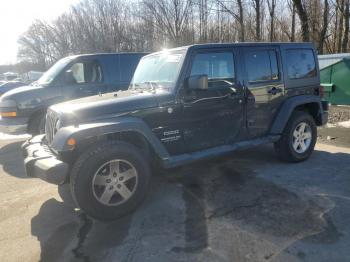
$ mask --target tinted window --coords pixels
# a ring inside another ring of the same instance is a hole
[[[194,59],[191,71],[191,76],[196,75],[208,75],[209,84],[209,88],[215,86],[215,87],[220,86],[228,86],[232,85],[235,81],[234,62],[233,54],[230,52],[222,52],[220,53],[209,53],[197,54]]]
[[[249,51],[245,53],[245,60],[248,78],[248,81],[251,83],[265,81],[271,81],[279,79],[279,74],[277,58],[276,52],[271,50],[260,50],[256,51]]]
[[[315,77],[317,75],[316,70],[316,65],[314,55],[312,49],[292,49],[286,51],[286,56],[288,76],[291,79],[295,79]]]

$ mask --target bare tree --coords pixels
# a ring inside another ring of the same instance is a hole
[[[252,0],[255,11],[255,19],[256,23],[255,30],[255,39],[256,41],[260,41],[261,39],[261,6],[262,0]]]
[[[294,2],[289,2],[290,9],[292,14],[291,29],[290,41],[293,42],[295,42],[295,33],[296,29],[295,31],[296,23],[296,10]]]
[[[34,64],[39,68],[47,68],[58,59],[71,54],[98,52],[143,51],[154,51],[166,46],[170,47],[175,46],[206,42],[215,42],[258,41],[264,40],[275,41],[313,41],[320,52],[347,52],[349,44],[349,0],[207,0],[137,0],[130,2],[126,0],[82,0],[69,10],[50,22],[36,20],[18,40],[19,46],[18,57],[27,64]]]
[[[349,27],[350,9],[350,1],[348,0],[346,0],[345,6],[344,19],[344,28],[345,28],[344,32],[344,36],[342,44],[342,52],[346,52],[348,51],[349,33]]]
[[[229,13],[239,24],[239,41],[244,42],[245,40],[245,34],[244,17],[244,13],[242,0],[236,0],[236,3],[238,7],[238,13],[235,12],[233,8],[228,7],[225,1],[219,0],[216,1],[221,5],[223,11]]]
[[[324,50],[324,44],[326,37],[329,19],[329,5],[328,0],[324,0],[323,20],[323,24],[320,33],[318,43],[318,50],[320,54],[323,54]]]
[[[268,7],[269,11],[270,19],[270,34],[269,39],[271,43],[274,39],[274,35],[275,25],[274,20],[275,22],[275,16],[276,0],[267,0]]]
[[[344,23],[344,16],[345,0],[337,0],[336,2],[337,10],[339,13],[339,19],[338,30],[337,47],[337,52],[339,52],[340,54],[341,50],[343,37]]]
[[[301,0],[293,0],[293,2],[295,6],[301,23],[302,35],[302,40],[306,42],[310,41],[310,34],[308,20],[308,16],[306,11]]]

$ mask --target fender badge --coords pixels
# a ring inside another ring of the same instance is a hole
[[[173,113],[173,108],[169,107],[167,111],[168,111],[169,114]]]

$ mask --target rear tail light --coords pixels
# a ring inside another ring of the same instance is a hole
[[[318,89],[318,94],[320,97],[321,98],[325,97],[324,96],[324,88],[321,84]]]

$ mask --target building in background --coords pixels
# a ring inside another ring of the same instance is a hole
[[[350,57],[350,53],[339,53],[337,54],[332,54],[322,55],[318,55],[319,65],[320,69],[322,69],[330,65],[340,61],[344,58],[349,57]]]

